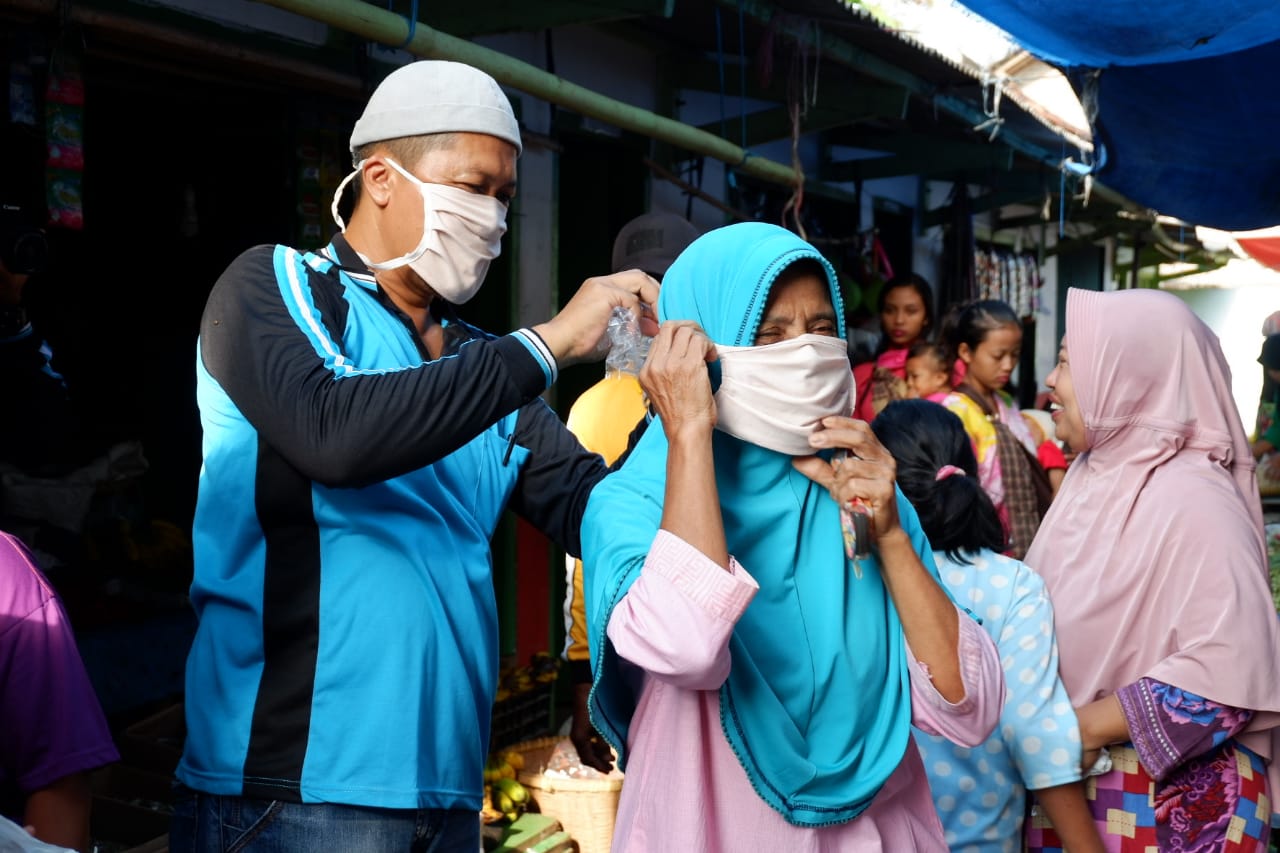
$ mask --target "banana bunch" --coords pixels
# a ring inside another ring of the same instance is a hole
[[[505,665],[499,672],[499,680],[495,698],[499,702],[515,696],[529,693],[542,685],[550,684],[556,681],[561,661],[559,657],[543,651],[532,654],[528,665],[519,666],[512,664]]]
[[[484,769],[484,780],[486,787],[486,798],[483,816],[486,823],[503,819],[514,822],[532,803],[530,793],[516,778],[517,772],[524,767],[524,756],[514,749],[490,755]]]

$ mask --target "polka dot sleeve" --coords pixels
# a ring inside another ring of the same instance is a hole
[[[1008,746],[1012,759],[1028,789],[1041,789],[1079,780],[1082,751],[1077,719],[1058,671],[1058,655],[1053,626],[1053,610],[1042,580],[1024,565],[1016,576],[1014,594],[997,644],[1000,651],[1009,693],[1000,723],[1002,735]]]

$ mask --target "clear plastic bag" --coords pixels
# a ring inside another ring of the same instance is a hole
[[[550,778],[568,778],[591,779],[622,778],[624,774],[615,766],[607,775],[581,762],[578,752],[569,738],[565,737],[558,741],[551,753],[543,770],[543,776]],[[613,758],[616,762],[616,753]]]
[[[607,335],[609,342],[609,349],[606,359],[606,370],[638,375],[647,355],[650,339],[641,333],[637,316],[631,310],[621,307],[614,307],[607,326]]]
[[[0,815],[0,853],[76,853],[68,848],[47,843],[35,838],[25,831],[23,827]]]

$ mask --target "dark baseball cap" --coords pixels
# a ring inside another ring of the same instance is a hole
[[[644,214],[629,221],[621,228],[614,241],[612,253],[612,271],[617,272],[628,269],[639,269],[656,277],[661,277],[679,254],[700,235],[698,229],[685,219],[675,214],[659,212]]]

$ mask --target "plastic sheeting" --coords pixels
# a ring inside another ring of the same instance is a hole
[[[1274,97],[1274,81],[1280,68],[1280,4],[1274,0],[1173,0],[1159,4],[1130,0],[964,0],[964,6],[1009,33],[1027,50],[1065,71],[1092,118],[1097,179],[1135,202],[1187,222],[1227,230],[1246,230],[1280,224],[1280,103]]]
[[[1165,0],[1159,3],[1132,0],[962,0],[965,7],[1004,30],[1030,52],[1061,68],[1080,66],[1103,68],[1115,65],[1139,65],[1196,60],[1243,50],[1280,38],[1280,3],[1270,0]]]

